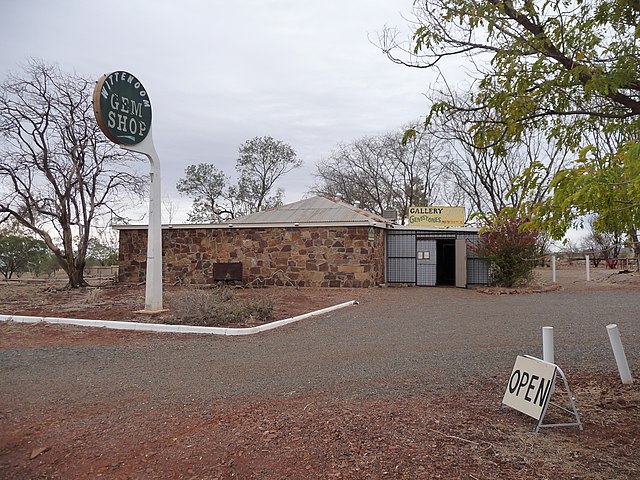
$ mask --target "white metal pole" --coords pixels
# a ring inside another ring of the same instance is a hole
[[[631,384],[633,381],[624,350],[618,328],[616,324],[611,324],[606,327],[613,351],[621,379],[623,384]]]
[[[556,283],[557,279],[556,270],[556,255],[552,255],[551,257],[552,269],[552,282],[555,283]]]
[[[543,349],[543,360],[550,363],[555,363],[554,352],[554,338],[553,327],[546,326],[542,328]]]
[[[588,255],[585,256],[586,266],[586,280],[588,283],[591,279],[590,274],[590,256]]]
[[[150,160],[150,184],[149,219],[147,241],[147,258],[145,304],[144,311],[157,311],[163,309],[162,288],[162,238],[161,215],[161,187],[160,164],[158,156],[154,146],[152,135],[152,127],[143,141],[135,145],[124,146],[125,149],[144,154]]]

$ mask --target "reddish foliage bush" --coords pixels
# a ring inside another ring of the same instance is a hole
[[[529,220],[525,218],[511,218],[504,215],[500,215],[488,221],[483,230],[477,244],[470,244],[469,248],[482,258],[490,262],[490,267],[492,283],[500,286],[509,287],[525,283],[531,279],[536,257],[539,247],[539,235],[537,231],[524,227]]]

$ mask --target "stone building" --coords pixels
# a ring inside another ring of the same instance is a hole
[[[488,266],[466,247],[478,238],[477,228],[461,228],[412,227],[402,226],[338,200],[324,197],[314,197],[267,211],[256,213],[221,224],[183,225],[164,225],[162,229],[163,283],[208,284],[229,280],[255,285],[286,285],[322,287],[369,287],[387,283],[426,286],[488,284]],[[139,283],[145,280],[147,226],[116,226],[120,233],[119,256],[119,281],[125,283]]]
[[[314,197],[267,211],[245,216],[224,224],[180,225],[164,225],[162,229],[163,279],[165,283],[188,283],[207,284],[222,280],[237,280],[245,283],[329,287],[370,287],[384,282],[384,233],[389,221],[348,204],[324,197]],[[119,281],[126,283],[136,283],[145,281],[147,226],[116,226],[120,233],[119,250]]]

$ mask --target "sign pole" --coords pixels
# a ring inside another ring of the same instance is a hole
[[[162,310],[162,240],[161,217],[161,187],[160,164],[151,133],[152,119],[152,109],[148,94],[139,80],[133,75],[124,71],[116,71],[104,75],[97,81],[93,94],[93,107],[98,125],[108,139],[130,151],[144,154],[150,161],[150,193],[147,244],[146,291],[144,313],[154,313]]]
[[[162,287],[162,240],[161,217],[161,186],[160,163],[152,138],[152,130],[150,126],[148,134],[142,142],[134,145],[124,145],[123,148],[133,152],[144,154],[150,162],[150,185],[149,218],[147,238],[147,258],[145,304],[144,310],[150,312],[163,310]]]

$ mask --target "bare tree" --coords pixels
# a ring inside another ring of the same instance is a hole
[[[172,224],[179,209],[178,203],[171,198],[165,195],[162,200],[163,217],[166,218],[165,223]]]
[[[0,213],[11,218],[40,237],[53,253],[68,276],[68,286],[74,288],[85,286],[84,273],[88,244],[94,219],[104,214],[118,215],[126,201],[126,197],[144,191],[143,177],[132,169],[135,158],[118,150],[101,134],[93,115],[91,101],[94,81],[63,72],[57,67],[33,60],[18,75],[10,74],[0,86]]]
[[[434,120],[430,127],[434,132],[448,147],[442,160],[444,168],[447,172],[446,178],[455,185],[454,189],[463,192],[466,205],[470,212],[486,213],[497,213],[506,207],[512,207],[518,210],[525,204],[536,204],[543,200],[549,193],[551,182],[555,174],[570,163],[570,150],[561,147],[559,142],[547,140],[541,131],[533,129],[525,130],[519,140],[503,144],[498,148],[485,148],[477,146],[471,126],[481,121],[478,113],[457,112]],[[514,188],[526,171],[533,166],[540,166],[536,170],[537,175],[535,184],[526,185],[522,188]]]
[[[386,154],[383,140],[379,137],[365,137],[348,144],[339,144],[331,153],[328,158],[318,163],[316,167],[316,177],[320,182],[311,189],[313,193],[333,196],[339,193],[343,195],[344,200],[350,203],[360,201],[362,208],[379,213],[385,209],[392,208],[392,194],[391,190],[392,174],[386,161]]]
[[[387,209],[395,209],[399,214],[401,221],[407,218],[409,206],[427,205],[440,200],[440,189],[442,169],[439,162],[442,146],[437,139],[428,132],[421,131],[403,143],[403,129],[382,135],[361,138],[350,143],[338,145],[328,158],[318,163],[316,169],[317,184],[311,190],[314,194],[334,195],[339,192],[347,202],[359,201],[363,208],[380,214]]]
[[[442,183],[443,170],[440,161],[444,146],[440,140],[429,131],[424,129],[417,131],[416,135],[404,140],[400,132],[389,133],[384,137],[386,157],[390,164],[389,170],[393,172],[391,184],[393,199],[393,207],[398,211],[403,224],[408,215],[409,207],[434,204],[435,202],[444,203]]]

